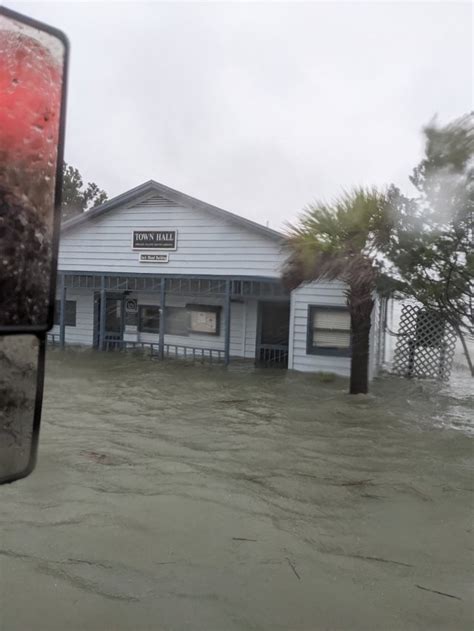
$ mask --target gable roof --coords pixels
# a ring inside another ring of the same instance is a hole
[[[153,180],[150,180],[138,186],[109,200],[103,204],[78,216],[66,221],[62,226],[61,231],[63,233],[80,226],[106,213],[125,206],[152,193],[157,194],[176,204],[207,212],[219,218],[224,219],[261,234],[276,241],[281,241],[285,238],[282,233],[230,212],[209,204],[168,187]]]

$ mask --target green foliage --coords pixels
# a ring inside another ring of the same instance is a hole
[[[284,270],[283,279],[291,289],[306,280],[331,279],[339,278],[354,288],[364,289],[370,293],[375,289],[376,280],[382,264],[378,256],[381,248],[388,243],[392,229],[392,215],[390,206],[386,195],[374,189],[357,188],[345,193],[330,204],[319,202],[309,205],[301,215],[297,224],[290,224],[288,228],[287,243],[290,253]]]
[[[394,231],[385,252],[391,263],[390,273],[398,282],[398,288],[406,295],[418,300],[428,308],[439,312],[458,329],[463,329],[469,333],[474,333],[473,308],[474,253],[473,244],[474,188],[474,114],[469,114],[443,127],[438,126],[435,120],[424,129],[425,139],[425,157],[415,169],[410,179],[419,192],[415,199],[406,199],[395,186],[388,190],[393,213]]]
[[[89,183],[85,186],[81,175],[78,169],[64,163],[63,168],[62,208],[62,221],[67,220],[85,211],[100,205],[108,199],[106,192],[101,189],[94,183]]]
[[[346,283],[353,333],[353,355],[354,351],[354,327],[367,327],[367,319],[374,289],[388,293],[396,290],[419,301],[428,309],[435,311],[449,321],[458,332],[473,375],[474,371],[463,335],[467,333],[474,335],[474,125],[474,112],[443,126],[433,120],[425,129],[425,156],[414,170],[410,180],[419,193],[415,198],[407,198],[393,185],[382,194],[376,190],[359,188],[343,195],[330,204],[318,202],[307,207],[296,224],[288,226],[287,244],[289,252],[283,275],[284,282],[291,289],[305,281],[337,278]]]

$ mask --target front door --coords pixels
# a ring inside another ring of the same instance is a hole
[[[124,294],[106,293],[106,309],[105,320],[104,343],[106,350],[120,348],[123,339],[124,321]],[[101,306],[101,298],[99,292],[95,297],[94,312],[95,310],[94,343],[94,347],[99,347],[100,340],[101,322],[100,316]]]
[[[259,303],[258,318],[256,358],[258,363],[265,365],[272,365],[286,367],[288,363],[288,349],[290,306],[289,302],[267,302],[263,301]]]

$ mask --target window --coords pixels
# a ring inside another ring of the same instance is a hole
[[[76,300],[66,300],[65,307],[65,326],[76,326]],[[60,321],[61,301],[57,300],[55,302],[54,325],[60,325]]]
[[[187,336],[189,335],[189,314],[186,308],[182,307],[165,307],[165,334]]]
[[[313,305],[308,307],[308,322],[307,353],[311,354],[330,355],[350,357],[351,353],[350,313],[345,307],[322,307]]]
[[[139,305],[139,317],[138,330],[141,332],[155,333],[159,333],[160,313],[160,306]]]
[[[189,322],[189,328],[192,333],[197,333],[209,335],[214,335],[218,336],[220,333],[220,317],[221,307],[208,305],[188,304],[186,306],[190,313]]]

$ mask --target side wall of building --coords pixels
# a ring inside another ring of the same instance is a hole
[[[93,342],[94,316],[94,295],[91,290],[83,289],[67,290],[67,300],[71,300],[76,302],[76,326],[65,326],[65,340],[67,344],[75,345],[92,346]],[[49,333],[59,337],[59,326],[55,325]],[[60,299],[59,293],[56,297],[57,304]]]
[[[308,318],[308,310],[311,305],[330,307],[346,307],[345,285],[337,280],[331,282],[319,282],[305,283],[293,291],[291,295],[290,314],[289,359],[289,368],[305,372],[328,372],[346,377],[350,377],[350,357],[311,354],[307,354]],[[380,312],[380,302],[377,296],[372,316],[372,324],[370,338],[369,373],[369,379],[374,378],[378,371],[378,346],[380,342],[379,328]]]
[[[289,363],[289,368],[305,372],[329,372],[344,376],[350,376],[350,358],[307,354],[308,316],[308,309],[309,305],[332,306],[345,306],[346,302],[343,283],[335,282],[321,282],[305,283],[293,291],[291,295],[290,316]]]

